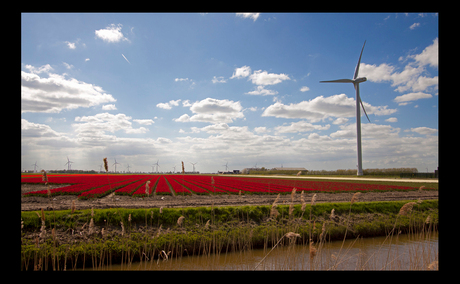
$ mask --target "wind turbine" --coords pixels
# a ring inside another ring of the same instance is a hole
[[[228,171],[228,162],[224,165],[222,165],[226,167],[226,171]]]
[[[128,169],[128,173],[129,171],[129,167],[130,169],[129,163],[127,167]]]
[[[365,82],[368,79],[365,77],[358,77],[360,63],[362,55],[366,41],[365,41],[363,45],[359,59],[355,69],[353,79],[342,79],[326,81],[320,81],[320,83],[352,83],[356,91],[356,115],[357,137],[357,144],[358,166],[357,175],[359,176],[363,175],[362,164],[361,136],[361,124],[360,103],[366,116],[369,122],[371,122],[366,112],[359,94],[359,83]]]
[[[64,165],[68,165],[68,170],[71,170],[71,163],[73,163],[73,162],[69,160],[68,155],[67,158],[68,162]]]
[[[116,172],[116,165],[121,163],[117,163],[116,159],[115,158],[115,163],[112,165],[115,165],[115,174]]]
[[[157,160],[157,162],[153,165],[156,165],[156,171],[158,174],[158,170],[159,164],[158,165],[159,160]]]
[[[176,169],[175,171],[176,166],[171,167],[174,169],[173,173],[175,173]]]
[[[36,163],[31,165],[34,166],[34,172],[36,172],[37,162],[34,162]]]
[[[193,163],[191,163],[193,166],[193,172],[195,172],[195,164],[197,164],[197,162]]]

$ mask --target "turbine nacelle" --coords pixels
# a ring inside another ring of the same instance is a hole
[[[367,81],[367,78],[365,77],[360,77],[352,80],[354,81],[352,82],[357,83],[361,83]]]

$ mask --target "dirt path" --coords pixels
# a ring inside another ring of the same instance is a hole
[[[128,196],[120,196],[112,194],[103,198],[92,200],[80,200],[75,196],[68,195],[51,197],[51,199],[43,197],[21,197],[21,211],[41,210],[39,208],[61,210],[70,209],[73,200],[75,200],[77,209],[104,208],[113,208],[117,207],[132,208],[155,208],[164,207],[164,208],[177,207],[222,206],[251,205],[267,205],[273,203],[277,195],[213,195],[171,196],[158,196],[146,198],[135,198]],[[438,191],[427,191],[414,191],[404,192],[400,191],[386,192],[367,192],[360,195],[359,201],[383,201],[404,200],[419,199],[423,200],[430,199],[438,199]],[[351,200],[353,193],[317,193],[317,202],[348,202]],[[21,184],[21,193],[38,190],[47,188],[40,185],[35,185]],[[278,204],[289,204],[291,198],[290,194],[280,195],[280,200]],[[307,201],[311,200],[313,193],[309,193],[304,197]],[[300,193],[297,193],[294,201],[300,203]],[[65,185],[53,186],[58,187]]]

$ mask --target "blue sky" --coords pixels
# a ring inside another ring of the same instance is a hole
[[[255,166],[274,167],[304,167],[308,169],[355,169],[357,163],[356,148],[355,91],[351,84],[319,84],[321,80],[352,78],[363,44],[366,39],[359,75],[368,79],[360,85],[361,98],[371,122],[362,115],[363,168],[417,167],[419,171],[433,171],[438,165],[438,15],[430,13],[330,13],[260,13],[253,14],[219,13],[113,14],[26,14],[21,19],[21,165],[23,170],[33,169],[35,161],[40,169],[64,169],[69,156],[74,169],[98,170],[105,156],[112,165],[117,158],[117,170],[148,171],[159,159],[160,171],[180,170],[181,160],[191,172],[193,162],[199,172],[213,172],[226,169],[223,165],[228,162],[229,170]]]

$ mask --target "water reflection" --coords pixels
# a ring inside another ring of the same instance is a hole
[[[305,245],[291,245],[279,246],[272,251],[258,267],[257,270],[391,270],[416,270],[421,269],[426,270],[429,264],[438,259],[438,232],[427,236],[396,235],[391,238],[381,237],[352,239],[352,240],[327,242],[323,245],[315,244],[317,251],[316,256],[310,259],[310,247]],[[225,252],[225,250],[219,254],[214,254],[195,256],[177,257],[173,256],[166,261],[157,259],[135,263],[129,265],[111,265],[110,270],[244,270],[253,270],[272,248],[266,249],[257,249],[233,252]]]

